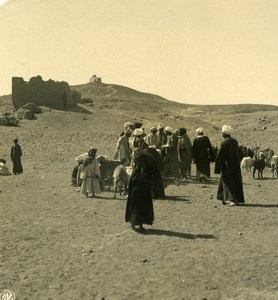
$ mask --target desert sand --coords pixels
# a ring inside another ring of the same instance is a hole
[[[194,176],[179,186],[167,186],[165,199],[154,200],[155,220],[153,226],[147,226],[144,234],[132,231],[129,224],[124,221],[126,198],[122,195],[113,200],[113,193],[107,191],[92,199],[83,198],[70,184],[70,178],[76,156],[93,146],[98,149],[98,153],[112,157],[118,136],[124,122],[128,121],[130,112],[109,110],[95,106],[86,109],[91,113],[52,110],[38,115],[36,120],[23,120],[18,127],[0,127],[1,139],[1,156],[8,160],[7,165],[12,168],[9,153],[13,138],[18,136],[23,152],[22,163],[25,170],[20,176],[0,176],[1,229],[0,234],[0,267],[1,271],[0,290],[11,289],[19,300],[42,299],[94,299],[98,300],[153,299],[251,299],[278,299],[278,248],[277,227],[278,223],[277,178],[273,179],[270,171],[266,169],[263,180],[243,177],[246,205],[233,207],[226,206],[216,199],[216,195],[219,176],[212,173],[215,165],[211,164],[212,175],[208,183],[197,183]],[[250,143],[255,142],[256,135],[247,131],[251,119],[256,121],[266,114],[272,121],[277,120],[277,112],[258,112],[247,119],[239,114],[234,117],[220,116],[210,120],[211,124],[231,123],[247,130],[236,136],[241,141],[251,138]],[[277,152],[277,142],[272,134],[278,128],[274,125],[272,131],[258,132],[259,143],[270,146]],[[185,126],[191,129],[190,136],[194,136],[195,123],[190,124],[189,119],[168,125]],[[150,118],[145,115],[143,121],[147,131],[151,123]],[[216,131],[212,139],[221,141],[221,131]],[[195,175],[195,167],[193,163],[191,175]],[[200,121],[204,122],[204,117],[199,117]]]

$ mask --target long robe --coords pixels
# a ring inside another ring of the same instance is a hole
[[[240,165],[240,157],[239,153],[238,142],[234,138],[228,137],[221,143],[221,146],[216,158],[215,165],[215,173],[221,175],[217,193],[217,200],[231,200],[235,202],[244,203],[244,197],[242,179]],[[229,199],[230,196],[233,199]]]
[[[165,197],[165,193],[162,179],[161,175],[162,169],[162,159],[159,153],[155,149],[151,148],[147,148],[142,151],[147,154],[147,173],[150,174],[151,178],[152,190],[152,194],[154,198],[161,198]]]
[[[13,174],[19,174],[23,172],[23,169],[21,161],[22,152],[21,147],[19,144],[14,144],[11,148],[11,154],[10,156],[13,162]]]
[[[179,163],[178,142],[178,137],[176,133],[175,133],[171,135],[167,135],[167,143],[163,148],[164,150],[162,151],[163,159],[163,176],[179,178],[180,176],[179,167]]]
[[[76,176],[82,180],[81,191],[82,194],[99,194],[101,193],[100,182],[100,168],[98,163],[96,159],[92,159],[92,162],[85,166],[81,165],[80,166],[78,170],[78,176]]]
[[[131,153],[131,151],[129,147],[129,138],[125,135],[124,135],[120,137],[117,142],[116,151],[114,157],[114,159],[129,164],[131,159],[130,155]]]
[[[201,173],[209,177],[210,177],[210,162],[214,160],[215,155],[210,141],[208,137],[207,136],[199,135],[194,139],[192,148],[193,158],[196,165],[197,170]]]
[[[179,137],[178,147],[180,164],[180,169],[182,177],[187,177],[187,175],[191,175],[192,152],[192,144],[189,138],[189,137],[185,132],[185,134]]]
[[[135,226],[136,225],[145,224],[152,225],[154,218],[154,213],[152,200],[151,189],[151,181],[148,174],[145,171],[142,175],[140,168],[135,168],[130,179],[129,186],[129,191],[127,201],[125,216],[125,221],[130,223]]]

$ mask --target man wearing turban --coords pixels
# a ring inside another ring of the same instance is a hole
[[[244,197],[242,180],[240,166],[240,159],[238,143],[235,139],[231,137],[232,127],[228,125],[224,125],[222,128],[222,134],[224,138],[222,142],[218,153],[216,158],[215,165],[215,174],[221,174],[217,195],[217,199],[222,201],[223,205],[229,200],[231,206],[237,205],[240,203],[244,203]]]
[[[210,140],[207,136],[203,135],[203,128],[200,127],[196,129],[197,137],[194,139],[192,149],[193,159],[196,165],[196,180],[202,181],[206,181],[208,176],[209,178],[210,176],[210,162],[215,160],[215,154],[211,144]]]

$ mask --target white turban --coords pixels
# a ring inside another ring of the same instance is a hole
[[[80,155],[75,158],[75,161],[78,163],[82,162],[84,159],[88,158],[88,153],[84,153]]]
[[[126,129],[134,125],[130,122],[126,122],[124,125],[125,130]]]
[[[173,130],[170,126],[167,126],[165,129],[165,131],[170,132],[174,131]]]
[[[232,130],[232,127],[228,125],[223,125],[222,128],[222,133],[231,134]]]
[[[135,136],[141,136],[144,132],[142,128],[136,128],[133,133]]]
[[[203,129],[204,128],[200,127],[196,129],[196,133],[199,134],[203,133]]]

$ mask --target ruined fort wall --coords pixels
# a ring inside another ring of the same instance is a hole
[[[75,99],[73,99],[71,90],[67,82],[58,82],[53,80],[43,81],[40,75],[36,77],[32,77],[29,82],[25,82],[22,77],[12,77],[12,100],[15,108],[18,108],[27,103],[31,102],[37,105],[42,106],[47,106],[53,108],[57,108],[62,109],[71,108],[76,105]]]

